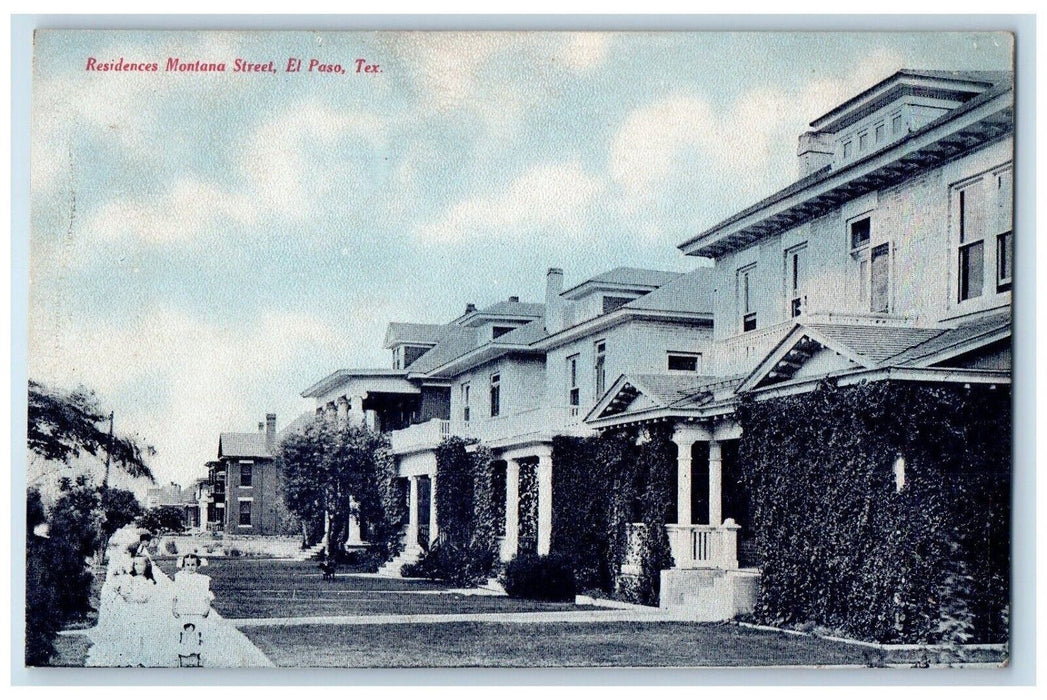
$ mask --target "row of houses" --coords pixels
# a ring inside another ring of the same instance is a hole
[[[763,398],[808,392],[828,377],[840,386],[889,380],[937,385],[989,385],[1008,391],[1011,379],[1011,291],[1014,264],[1013,197],[1014,96],[1011,73],[901,70],[820,116],[798,140],[798,180],[678,245],[683,254],[713,261],[684,274],[620,266],[566,287],[564,269],[548,269],[544,300],[523,302],[516,296],[481,307],[469,304],[460,315],[443,324],[391,322],[384,340],[391,359],[387,368],[338,369],[303,391],[322,415],[366,424],[388,434],[408,498],[407,555],[418,556],[440,533],[434,502],[440,495],[436,448],[447,435],[477,438],[493,450],[506,502],[499,550],[503,561],[525,548],[548,553],[552,536],[553,436],[583,435],[627,425],[670,424],[678,451],[675,522],[666,523],[676,567],[663,578],[663,598],[694,606],[702,588],[743,609],[759,567],[746,543],[751,535],[740,473],[736,411],[741,397]],[[228,530],[265,532],[277,522],[268,472],[258,466],[271,460],[276,439],[274,416],[259,434],[222,434],[217,461],[211,464],[212,502],[200,509]],[[522,536],[519,504],[521,473],[537,480],[537,532]],[[717,572],[713,588],[695,585]]]

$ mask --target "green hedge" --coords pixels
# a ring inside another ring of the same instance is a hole
[[[763,567],[755,615],[759,621],[775,624],[815,623],[855,637],[884,642],[999,642],[1007,639],[1009,566],[1010,396],[1006,389],[969,389],[887,382],[839,388],[826,383],[811,393],[762,401],[744,401],[737,414],[744,433],[739,447],[744,483],[751,497],[753,525]],[[899,492],[896,486],[894,464],[904,458],[905,485]]]

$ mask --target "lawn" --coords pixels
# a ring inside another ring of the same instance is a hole
[[[865,649],[820,639],[748,629],[729,624],[668,622],[603,622],[583,624],[563,623],[460,623],[379,625],[322,625],[244,628],[244,632],[277,666],[350,667],[515,667],[598,666],[639,667],[755,666],[865,664],[870,660]]]
[[[230,558],[212,560],[204,572],[212,578],[212,590],[215,594],[214,608],[224,617],[233,619],[244,618],[332,616],[398,614],[514,613],[519,612],[586,610],[592,606],[511,599],[503,596],[471,595],[465,596],[448,592],[445,584],[429,581],[371,578],[348,575],[352,570],[343,570],[333,581],[322,581],[316,563]],[[158,560],[158,564],[169,575],[173,575],[174,560]]]

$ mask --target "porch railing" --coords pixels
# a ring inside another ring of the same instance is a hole
[[[737,542],[737,534],[740,527],[729,519],[723,524],[718,526],[708,525],[682,525],[668,524],[666,528],[676,568],[685,569],[707,568],[738,569]]]

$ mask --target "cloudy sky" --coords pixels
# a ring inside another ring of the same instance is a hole
[[[1009,69],[1012,49],[1007,35],[939,34],[588,34],[43,32],[36,35],[34,56],[29,377],[67,388],[84,384],[116,412],[117,428],[157,447],[154,469],[160,479],[188,483],[215,454],[219,431],[252,430],[267,411],[277,412],[281,426],[313,406],[298,393],[336,368],[388,365],[381,341],[387,321],[446,322],[469,302],[488,303],[514,295],[540,302],[547,266],[564,267],[568,286],[618,264],[684,271],[698,264],[675,249],[685,238],[794,180],[796,137],[814,117],[900,68]],[[186,61],[274,61],[277,73],[165,73],[169,56]],[[159,73],[86,72],[87,58],[160,63]],[[346,74],[307,72],[309,60],[345,66]],[[380,72],[355,73],[358,57],[380,67]],[[290,57],[303,59],[302,73],[283,72]]]

